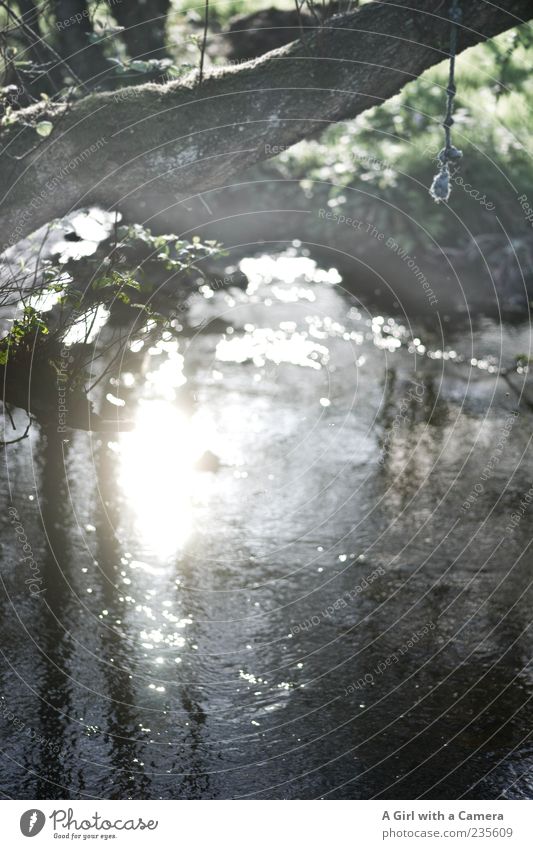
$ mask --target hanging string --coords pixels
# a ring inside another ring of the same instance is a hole
[[[454,124],[453,111],[456,92],[455,75],[455,62],[458,38],[458,29],[462,15],[459,0],[452,0],[449,17],[451,23],[450,32],[450,60],[448,86],[446,92],[447,97],[446,112],[443,124],[445,136],[445,145],[438,154],[440,165],[439,172],[435,175],[429,192],[437,203],[448,200],[450,193],[450,163],[455,164],[462,156],[462,152],[453,145],[451,139],[451,128]]]

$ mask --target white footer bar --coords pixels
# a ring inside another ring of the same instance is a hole
[[[431,847],[484,847],[533,848],[532,825],[533,801],[390,801],[185,801],[1,801],[2,843],[5,847],[31,846],[38,847],[83,845],[137,847],[186,847],[190,849],[211,849],[220,845],[238,849],[270,849],[298,847],[305,849],[324,849],[337,846],[341,849],[372,849],[376,847],[408,847],[412,849]]]

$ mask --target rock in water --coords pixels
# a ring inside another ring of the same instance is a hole
[[[199,471],[216,472],[220,469],[220,459],[214,453],[208,450],[195,462],[195,469]]]

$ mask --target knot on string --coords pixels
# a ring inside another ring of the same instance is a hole
[[[462,18],[462,11],[458,0],[452,0],[448,15],[450,22],[450,60],[449,77],[446,92],[446,112],[442,124],[445,134],[445,145],[438,154],[438,159],[440,163],[440,168],[433,181],[429,191],[431,195],[437,203],[448,200],[450,193],[450,172],[449,165],[456,163],[462,156],[462,151],[453,145],[451,141],[451,128],[454,124],[453,113],[454,101],[457,89],[455,82],[455,60],[457,48],[457,30]]]

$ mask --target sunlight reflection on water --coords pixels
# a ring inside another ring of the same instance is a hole
[[[216,291],[210,299],[194,299],[195,329],[206,315],[217,322],[177,341],[168,334],[151,348],[149,334],[128,346],[138,354],[105,389],[108,404],[134,418],[135,427],[92,457],[84,433],[59,446],[69,474],[68,493],[89,537],[90,552],[74,546],[79,529],[64,509],[67,487],[57,472],[59,451],[45,438],[40,444],[42,519],[65,574],[58,573],[30,513],[33,468],[23,459],[24,442],[13,453],[20,461],[16,476],[33,545],[46,570],[49,596],[67,626],[37,609],[20,579],[19,550],[3,511],[10,590],[48,655],[35,664],[35,641],[24,645],[9,613],[5,643],[23,669],[31,663],[43,708],[25,686],[17,691],[21,713],[36,729],[45,721],[63,747],[64,757],[50,777],[78,794],[133,794],[167,798],[263,796],[315,798],[354,777],[354,741],[361,742],[360,762],[370,767],[350,794],[378,795],[389,785],[397,751],[433,724],[436,753],[424,742],[425,773],[408,772],[405,795],[417,795],[455,765],[445,740],[456,739],[459,766],[479,742],[490,741],[462,777],[453,774],[443,790],[455,794],[497,765],[484,793],[498,795],[532,759],[519,748],[528,733],[527,701],[532,685],[521,659],[528,647],[523,641],[530,610],[528,562],[523,558],[501,587],[503,562],[497,548],[511,502],[487,523],[484,504],[500,495],[506,475],[511,479],[531,437],[527,413],[519,416],[483,493],[460,522],[450,528],[500,436],[515,401],[486,374],[529,346],[529,328],[505,330],[505,351],[496,324],[471,337],[459,328],[440,336],[396,318],[353,307],[339,294],[331,271],[320,271],[309,259],[284,256],[243,261],[253,280],[247,293]],[[386,675],[376,675],[373,686],[348,698],[344,690],[410,639],[417,624],[433,620],[442,628],[425,664],[415,647]],[[22,755],[10,730],[5,741],[44,774],[55,766],[48,752],[27,742]],[[39,796],[39,784],[15,771],[15,756],[6,764],[5,789]],[[512,557],[527,526],[524,519],[514,538],[507,538],[505,557]],[[499,767],[499,751],[518,745],[507,772]],[[507,702],[494,713],[483,709],[503,691]],[[87,592],[85,608],[99,617],[78,616],[77,601]],[[411,386],[422,384],[427,405],[413,398]],[[458,736],[466,710],[479,716]],[[75,670],[81,686],[72,686],[64,671]],[[524,485],[520,480],[508,496],[521,499]],[[196,463],[211,451],[220,464]],[[494,721],[513,716],[495,736]],[[66,576],[79,596],[72,603]],[[47,714],[50,692],[59,702]],[[511,651],[517,633],[521,651]],[[472,468],[462,466],[471,451]],[[375,735],[377,724],[390,731]]]
[[[138,407],[133,432],[122,434],[120,444],[120,468],[119,483],[134,516],[137,533],[144,545],[163,561],[180,550],[189,537],[192,529],[193,504],[205,498],[209,484],[206,475],[196,470],[195,465],[209,445],[211,436],[206,421],[191,419],[182,412],[172,400],[141,400]]]

